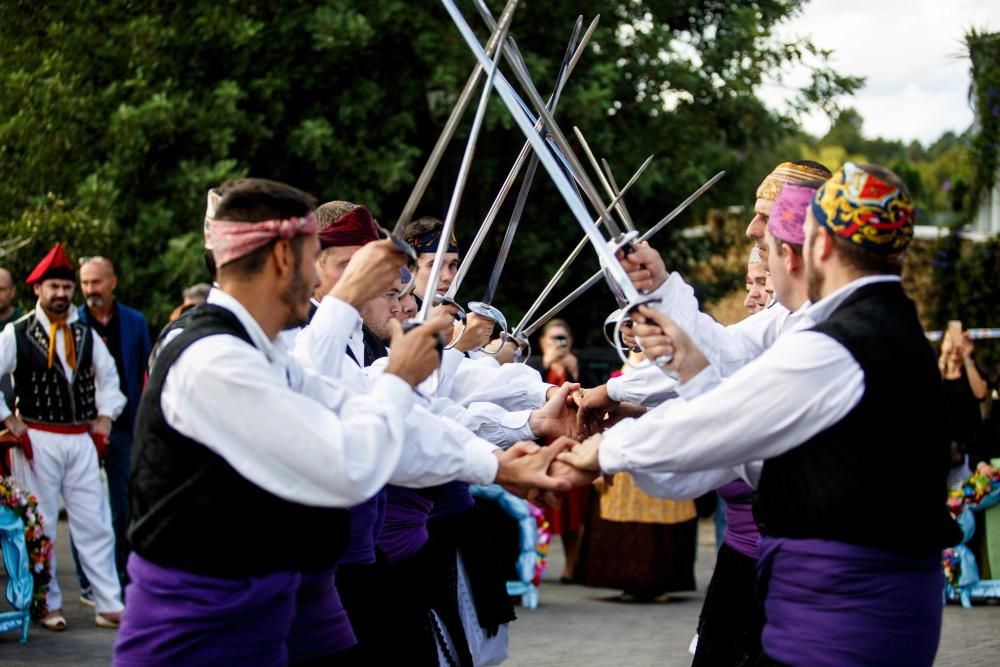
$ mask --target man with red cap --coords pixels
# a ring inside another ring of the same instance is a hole
[[[75,286],[75,272],[61,245],[57,243],[26,279],[38,298],[36,309],[0,333],[0,373],[12,375],[15,387],[16,413],[12,415],[5,404],[0,404],[5,426],[26,445],[12,452],[13,476],[39,499],[39,508],[50,529],[49,536],[55,543],[60,493],[68,513],[70,531],[79,553],[81,564],[93,588],[97,626],[117,628],[123,608],[114,555],[114,539],[110,511],[99,475],[98,449],[106,449],[113,420],[122,412],[127,400],[120,390],[115,362],[102,339],[78,319],[77,310],[71,304]],[[51,581],[48,588],[47,614],[41,621],[44,627],[58,631],[66,629],[53,554]]]

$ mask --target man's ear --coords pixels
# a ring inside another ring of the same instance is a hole
[[[790,244],[782,242],[782,253],[781,257],[785,265],[787,275],[795,275],[803,269],[803,257],[793,249]]]
[[[271,253],[276,269],[277,276],[289,275],[295,272],[295,263],[294,250],[292,249],[290,240],[284,239],[278,239],[275,243]]]
[[[833,251],[834,243],[833,237],[830,231],[823,227],[818,227],[817,232],[817,240],[816,242],[820,244],[820,258],[824,260],[828,260]]]
[[[34,293],[36,296],[40,296],[41,288],[41,283],[34,283],[33,288]]]

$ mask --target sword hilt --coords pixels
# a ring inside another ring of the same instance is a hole
[[[465,309],[457,302],[451,298],[441,294],[436,294],[433,299],[432,306],[444,305],[453,307],[457,310],[454,315],[455,320],[461,324],[461,329],[459,333],[450,344],[443,345],[443,349],[453,349],[465,333],[467,322],[467,314]]]
[[[499,326],[500,332],[501,343],[495,351],[491,352],[484,348],[481,351],[486,354],[494,356],[500,352],[508,340],[508,336],[507,332],[508,326],[506,318],[499,309],[485,302],[469,302],[468,309],[472,312],[484,318],[492,321]]]
[[[403,334],[407,333],[426,323],[415,319],[411,319],[402,323]],[[446,348],[445,343],[440,334],[436,335],[436,348],[438,353],[439,361],[443,356],[443,352]]]
[[[621,329],[624,323],[631,320],[632,314],[637,311],[640,306],[653,304],[661,301],[659,297],[651,296],[643,296],[638,299],[628,304],[621,310],[621,314],[616,323],[612,334],[613,340],[621,340]],[[625,350],[618,346],[614,345],[620,359],[626,364],[633,368],[639,368],[639,365],[632,362]],[[657,359],[651,361],[661,367],[670,361],[662,363]]]

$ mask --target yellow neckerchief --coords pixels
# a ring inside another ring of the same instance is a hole
[[[60,319],[50,318],[49,335],[48,358],[48,368],[52,368],[56,355],[56,334],[60,328],[63,330],[66,358],[67,363],[74,372],[76,369],[76,360],[75,339],[72,330],[67,321],[69,312],[67,311]]]

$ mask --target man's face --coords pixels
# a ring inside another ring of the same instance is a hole
[[[0,311],[5,311],[10,308],[16,295],[16,290],[11,275],[5,271],[0,271]]]
[[[60,317],[66,314],[71,305],[75,287],[75,283],[69,280],[55,279],[50,279],[34,284],[34,290],[41,306],[48,314]]]
[[[774,203],[773,200],[760,198],[756,200],[754,211],[754,216],[748,225],[745,236],[754,241],[756,246],[762,255],[767,252],[767,248],[764,235],[767,223],[772,211]]]
[[[460,257],[458,253],[445,253],[436,289],[436,293],[442,294],[447,292],[457,273]],[[422,253],[418,256],[416,273],[414,278],[416,295],[422,298],[426,293],[427,281],[431,271],[435,255],[431,253]]]
[[[321,300],[336,284],[339,280],[351,258],[363,246],[344,246],[342,247],[331,247],[324,250],[321,256],[315,263],[319,278],[319,285],[312,296]]]
[[[360,313],[365,325],[381,340],[388,342],[391,338],[392,332],[390,324],[392,319],[399,319],[402,311],[399,298],[400,288],[398,286],[391,289],[386,293],[370,300],[361,308]]]
[[[808,209],[804,229],[804,239],[803,252],[804,272],[807,284],[807,296],[814,303],[822,299],[822,288],[826,273],[819,266],[818,257],[820,248],[817,242],[819,234],[818,226],[812,211]]]
[[[320,250],[319,240],[316,233],[301,237],[301,251],[296,257],[296,264],[291,278],[281,293],[281,300],[288,309],[287,320],[283,328],[287,329],[303,325],[308,321],[308,315],[310,308],[309,298],[319,286],[320,282],[317,270],[317,260]],[[294,244],[289,242],[292,247],[294,253]]]
[[[412,291],[405,291],[409,285],[401,279],[399,286],[400,293],[403,294],[399,298],[400,310],[396,316],[401,322],[405,322],[416,317],[418,310],[417,303]]]
[[[117,278],[108,265],[99,261],[88,261],[80,268],[80,283],[82,293],[89,308],[98,310],[110,305],[113,300],[113,293],[117,283]]]
[[[763,309],[767,306],[766,284],[767,280],[767,270],[764,264],[759,262],[748,264],[746,279],[747,296],[743,304],[751,314],[755,313]]]

